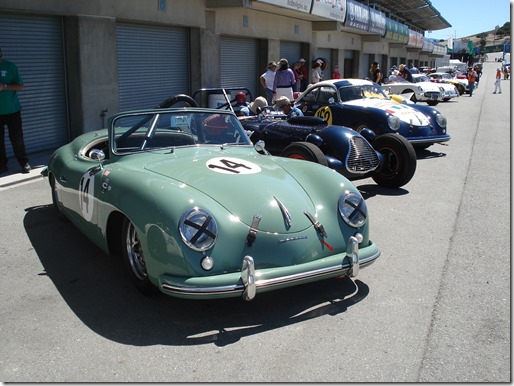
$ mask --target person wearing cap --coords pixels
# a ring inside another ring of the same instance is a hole
[[[307,88],[308,84],[308,70],[306,66],[305,67],[306,60],[302,57],[299,61],[300,66],[299,69],[300,74],[301,72],[300,81],[300,90],[298,91],[303,92]]]
[[[288,119],[297,116],[303,116],[303,115],[302,111],[291,103],[290,99],[284,96],[280,96],[282,97],[277,98],[274,105],[274,109],[276,110],[280,110],[286,114],[287,118]]]
[[[273,86],[275,75],[277,68],[277,63],[273,61],[269,61],[267,69],[260,77],[260,83],[262,87],[266,90],[266,97],[268,104],[272,104],[273,90]]]
[[[259,114],[262,110],[263,109],[268,106],[268,104],[265,98],[261,96],[259,96],[252,102],[247,106],[241,108],[240,112],[239,113],[240,116],[254,116]]]
[[[296,82],[296,79],[293,72],[289,67],[288,60],[284,58],[280,59],[278,68],[276,72],[273,87],[273,96],[272,100],[275,100],[281,96],[287,96],[291,101],[293,98],[293,87]]]
[[[412,83],[414,83],[414,80],[412,74],[405,64],[400,64],[399,69],[399,75],[406,79],[408,81]]]

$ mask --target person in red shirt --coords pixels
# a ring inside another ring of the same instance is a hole
[[[308,84],[308,70],[306,66],[305,67],[306,60],[302,58],[298,61],[300,65],[299,70],[301,74],[300,79],[300,90],[298,90],[302,92],[307,88]]]
[[[472,67],[469,67],[468,69],[467,78],[468,80],[470,97],[472,96],[477,76],[476,72],[474,71]]]

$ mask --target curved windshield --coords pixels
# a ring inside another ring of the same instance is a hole
[[[110,135],[113,152],[117,154],[126,154],[141,151],[202,145],[252,145],[243,128],[235,115],[228,113],[207,112],[198,110],[168,110],[160,109],[135,113],[121,114],[113,118],[110,125]]]
[[[361,85],[353,85],[341,87],[340,86],[339,91],[340,97],[343,102],[360,99],[388,99],[387,95],[385,94],[383,90],[379,85],[375,84],[365,84]]]
[[[396,75],[392,75],[390,76],[389,76],[386,83],[388,84],[391,83],[412,83],[410,82],[401,76]]]
[[[419,75],[414,77],[415,82],[419,83],[420,82],[430,82],[430,78],[428,76],[424,75]]]

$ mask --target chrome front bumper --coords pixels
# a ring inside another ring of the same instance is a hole
[[[250,300],[254,299],[258,291],[267,291],[279,288],[337,276],[347,275],[353,277],[358,275],[360,268],[371,264],[381,255],[378,249],[371,255],[364,258],[359,258],[359,243],[362,242],[362,235],[358,234],[350,237],[348,241],[347,252],[341,255],[342,258],[339,264],[330,266],[267,279],[257,277],[253,257],[248,255],[243,258],[240,276],[237,284],[217,286],[194,286],[173,284],[164,277],[160,285],[162,292],[180,297],[193,298],[197,297],[202,298],[229,297],[241,296],[246,300]],[[342,263],[345,259],[350,263]]]

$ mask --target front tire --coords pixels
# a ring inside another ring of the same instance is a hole
[[[428,102],[427,100],[427,104],[430,106],[435,106],[440,102],[438,101],[429,100]]]
[[[281,156],[284,157],[305,160],[313,162],[320,164],[324,166],[329,166],[325,156],[321,150],[315,145],[311,143],[307,142],[294,142],[289,145],[282,151]]]
[[[121,252],[125,267],[130,278],[140,292],[145,295],[151,295],[157,292],[155,286],[150,281],[148,277],[143,250],[137,230],[130,220],[125,218],[122,225],[121,242]]]
[[[402,136],[397,134],[385,134],[377,137],[372,144],[376,151],[382,154],[384,158],[384,164],[379,173],[371,177],[378,185],[389,188],[398,188],[407,184],[413,178],[416,168],[417,160],[415,151],[411,143]]]

